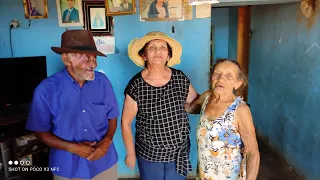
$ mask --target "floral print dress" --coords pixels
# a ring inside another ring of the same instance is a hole
[[[200,120],[197,127],[198,160],[198,166],[197,179],[204,180],[246,180],[246,163],[244,153],[244,146],[239,133],[235,124],[235,111],[239,104],[243,102],[240,97],[236,98],[236,99],[227,109],[223,114],[223,115],[215,120],[210,120],[205,116],[204,112],[209,99],[209,95],[205,100],[202,106]]]

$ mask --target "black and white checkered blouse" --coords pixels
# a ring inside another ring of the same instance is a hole
[[[152,86],[143,79],[140,72],[133,77],[128,84],[125,91],[131,98],[137,102],[138,110],[136,117],[136,154],[146,160],[154,162],[176,162],[176,169],[179,174],[186,176],[187,172],[191,170],[191,165],[189,160],[190,144],[189,134],[190,130],[189,119],[184,107],[188,94],[190,82],[188,78],[179,70],[171,68],[172,74],[171,78],[166,85],[159,87]]]

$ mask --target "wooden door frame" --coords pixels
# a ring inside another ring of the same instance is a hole
[[[251,10],[250,6],[241,6],[243,7],[238,7],[238,29],[237,50],[237,60],[246,76],[248,77],[249,67],[249,56],[250,38],[249,36],[250,32]],[[244,98],[244,102],[248,100],[248,89],[247,87],[241,90],[240,91]]]

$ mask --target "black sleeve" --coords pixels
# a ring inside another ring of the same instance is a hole
[[[137,74],[130,80],[125,89],[124,94],[125,96],[128,95],[135,101],[137,101],[137,88],[138,90],[137,83],[138,85],[137,81],[141,76],[141,74],[139,73]]]
[[[189,79],[181,70],[176,70],[178,69],[171,68],[173,72],[177,74],[180,78],[180,82],[182,83],[182,87],[184,88],[185,92],[185,97],[186,99],[189,93],[189,87],[191,83]]]
[[[177,73],[183,76],[183,77],[184,82],[186,86],[189,90],[189,87],[191,83],[188,77],[180,70],[173,69],[176,71],[177,71]]]

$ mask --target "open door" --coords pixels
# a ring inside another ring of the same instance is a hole
[[[210,45],[210,62],[209,73],[208,78],[209,76],[208,89],[211,89],[211,77],[210,77],[212,70],[214,62],[214,37],[215,27],[213,26],[211,26],[211,30]]]

